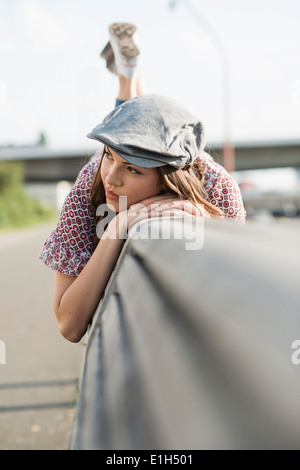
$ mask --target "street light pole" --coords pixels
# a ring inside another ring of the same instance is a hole
[[[235,167],[235,158],[234,147],[231,141],[231,114],[230,116],[231,107],[230,72],[227,53],[220,38],[191,2],[188,0],[182,0],[182,2],[195,20],[197,21],[201,28],[205,30],[211,37],[217,49],[220,59],[222,75],[222,95],[223,117],[223,165],[228,172],[234,171]],[[175,8],[177,4],[180,0],[172,0],[170,4],[170,8]]]

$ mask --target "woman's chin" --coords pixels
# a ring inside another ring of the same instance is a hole
[[[117,213],[119,212],[119,203],[111,200],[106,199],[106,204],[109,210],[110,210]]]

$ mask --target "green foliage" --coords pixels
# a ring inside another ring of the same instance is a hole
[[[39,134],[38,138],[37,145],[44,146],[48,145],[47,144],[47,139],[45,134],[42,130]]]
[[[31,197],[24,192],[22,184],[22,165],[18,163],[11,163],[0,161],[0,229],[9,229],[23,227],[39,223],[45,221],[50,220],[55,217],[55,213],[53,209],[46,206],[39,201]]]
[[[22,185],[23,175],[23,167],[22,163],[0,161],[0,195],[9,190],[14,190]]]

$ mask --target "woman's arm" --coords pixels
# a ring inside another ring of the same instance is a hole
[[[176,197],[168,195],[155,196],[142,201],[125,211],[121,212],[112,220],[98,244],[93,254],[84,268],[77,277],[56,273],[54,300],[54,309],[58,322],[61,334],[71,342],[78,342],[84,335],[100,300],[103,295],[105,288],[117,261],[126,237],[127,231],[131,224],[148,217],[170,215],[186,212],[191,215],[197,215],[197,209],[189,202],[180,200]]]
[[[114,220],[114,224],[110,223],[106,231],[106,236],[101,238],[92,256],[82,271],[77,277],[65,275],[58,272],[56,273],[54,297],[54,309],[61,334],[67,339],[72,342],[78,342],[83,337],[85,333],[97,306],[103,294],[108,281],[115,266],[125,240],[118,236],[119,226],[119,218],[117,215]]]

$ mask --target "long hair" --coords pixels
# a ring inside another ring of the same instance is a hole
[[[174,194],[181,199],[190,201],[195,206],[202,204],[211,217],[216,218],[226,217],[223,211],[207,201],[203,183],[206,166],[201,160],[201,157],[197,157],[192,163],[182,168],[177,170],[167,165],[157,168],[160,175],[162,186],[161,194],[168,193]],[[103,183],[101,177],[101,166],[105,151],[105,147],[92,182],[89,201],[91,208],[95,215],[97,224],[105,216],[103,215],[96,217],[96,213],[98,206],[106,203],[106,197]]]

